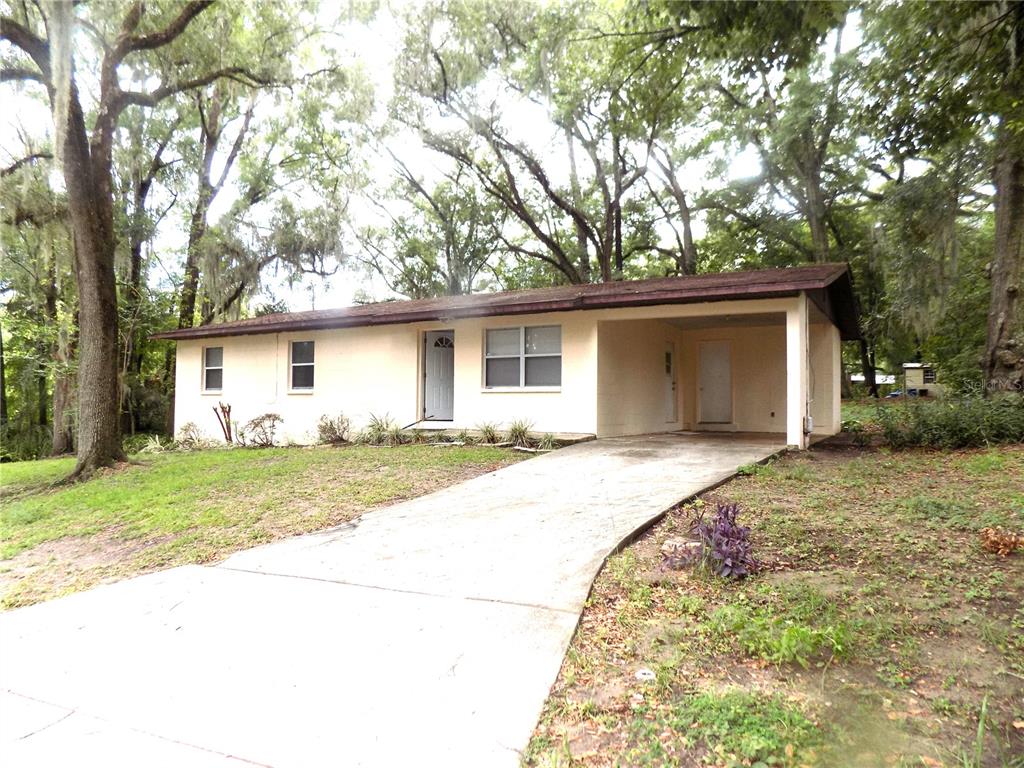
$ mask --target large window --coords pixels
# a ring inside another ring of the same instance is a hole
[[[312,390],[314,385],[314,360],[315,350],[313,341],[293,341],[291,345],[291,390]]]
[[[561,326],[536,326],[486,330],[485,346],[485,384],[486,388],[507,387],[556,387],[561,385]]]
[[[206,347],[203,351],[203,389],[206,391],[221,391],[223,384],[223,347]]]

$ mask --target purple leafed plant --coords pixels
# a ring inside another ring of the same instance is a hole
[[[750,528],[736,523],[740,509],[737,503],[718,503],[715,513],[710,520],[705,520],[703,511],[694,522],[693,529],[701,541],[703,559],[716,574],[724,577],[743,578],[756,570],[758,564],[752,554],[752,545],[749,539]]]

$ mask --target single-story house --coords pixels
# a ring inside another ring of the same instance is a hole
[[[775,433],[797,448],[806,448],[811,435],[835,434],[840,428],[840,341],[858,338],[857,312],[849,271],[842,263],[380,303],[337,309],[277,314],[156,334],[177,342],[174,424],[194,423],[211,436],[220,434],[213,407],[224,401],[240,423],[268,411],[283,416],[282,435],[293,442],[313,442],[319,417],[344,413],[358,429],[372,416],[389,416],[399,425],[427,429],[473,429],[484,422],[504,427],[517,420],[530,421],[534,432],[610,436],[691,430]]]

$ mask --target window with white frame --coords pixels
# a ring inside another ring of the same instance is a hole
[[[500,388],[557,387],[561,385],[561,326],[534,326],[496,329],[487,329],[485,340],[485,371],[484,382],[486,388]]]
[[[206,347],[203,351],[203,389],[206,391],[221,391],[223,384],[223,347]]]
[[[313,341],[292,341],[290,347],[290,389],[295,390],[312,390],[314,385],[314,366],[315,350]]]

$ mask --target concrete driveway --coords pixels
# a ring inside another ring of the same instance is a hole
[[[180,567],[0,615],[0,764],[23,766],[334,766],[516,766],[556,676],[593,579],[607,554],[624,538],[673,504],[730,476],[738,466],[765,458],[783,446],[761,438],[659,435],[601,440],[566,448],[414,500],[373,512],[346,526],[241,552],[215,567]]]

